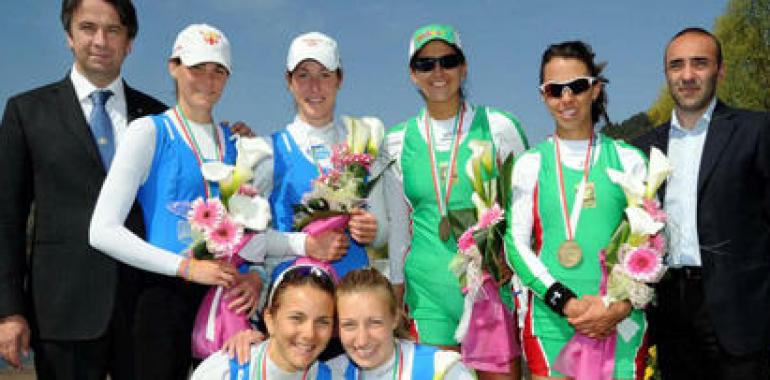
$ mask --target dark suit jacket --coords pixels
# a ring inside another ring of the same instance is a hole
[[[730,352],[737,355],[770,348],[770,114],[734,109],[718,101],[707,134],[702,155],[697,186],[697,226],[702,260],[705,301],[715,327],[718,340]],[[670,121],[641,137],[634,143],[647,153],[653,145],[667,153],[670,127]],[[666,323],[652,319],[651,326],[654,331],[654,323]]]
[[[140,276],[134,270],[91,248],[88,241],[90,219],[106,173],[69,76],[63,80],[13,97],[7,103],[0,128],[0,317],[22,313],[30,322],[33,333],[43,339],[70,340],[93,339],[102,335],[106,330],[116,303],[132,300],[127,294],[118,294],[120,288],[131,290],[132,284],[123,282]],[[144,115],[163,112],[166,108],[162,103],[125,85],[125,93],[129,121]],[[34,205],[34,230],[32,234],[32,252],[28,263],[25,253],[25,228],[32,201]],[[125,224],[143,237],[143,225],[140,210],[135,206]]]

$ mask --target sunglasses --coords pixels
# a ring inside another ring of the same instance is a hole
[[[437,63],[444,69],[452,69],[457,67],[464,62],[463,57],[458,54],[451,54],[438,57],[418,57],[413,60],[410,65],[412,69],[418,72],[428,72],[433,71]]]
[[[269,309],[273,303],[275,295],[276,289],[278,289],[280,284],[286,281],[292,281],[299,278],[312,277],[326,289],[335,289],[335,281],[331,274],[324,269],[318,266],[309,264],[302,264],[291,267],[280,273],[271,285],[267,300],[267,308]]]
[[[560,82],[551,81],[540,85],[539,88],[542,93],[548,97],[555,98],[561,98],[565,89],[568,88],[573,95],[577,95],[589,89],[597,81],[597,77],[578,77],[568,81]]]

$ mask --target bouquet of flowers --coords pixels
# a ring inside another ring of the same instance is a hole
[[[497,283],[505,279],[507,267],[503,260],[505,225],[504,210],[507,206],[511,183],[510,175],[513,163],[513,155],[509,155],[502,165],[498,173],[491,142],[476,140],[468,142],[473,154],[466,165],[466,172],[472,183],[474,191],[471,198],[475,208],[447,211],[452,231],[458,238],[458,251],[449,268],[457,275],[465,293],[464,311],[455,333],[455,339],[462,344],[462,354],[464,362],[477,369],[494,371],[499,365],[506,365],[516,352],[512,312],[501,302]]]
[[[346,228],[352,209],[365,205],[366,199],[378,178],[370,178],[370,169],[384,136],[384,126],[379,119],[372,117],[355,118],[351,117],[343,117],[347,132],[347,141],[333,146],[331,160],[333,168],[313,180],[311,190],[304,195],[300,204],[294,205],[294,228],[313,235],[317,235],[330,230]]]
[[[634,308],[644,308],[654,298],[654,291],[650,285],[660,281],[666,270],[663,260],[665,252],[666,241],[661,231],[665,225],[666,215],[655,195],[660,186],[673,171],[666,156],[656,148],[651,149],[646,181],[627,173],[608,168],[607,173],[611,181],[621,186],[627,198],[626,218],[619,225],[611,238],[607,247],[601,252],[602,272],[601,292],[606,303],[617,301],[628,300]],[[614,366],[614,357],[616,334],[602,340],[594,339],[577,333],[562,350],[556,360],[554,366],[559,371],[577,380],[598,379],[611,379]]]
[[[626,218],[618,227],[604,252],[606,269],[609,276],[607,284],[607,297],[609,301],[629,300],[635,308],[643,308],[652,300],[654,292],[650,285],[659,282],[666,270],[663,260],[667,241],[661,231],[665,225],[666,215],[655,195],[659,187],[672,172],[672,168],[665,155],[656,148],[651,148],[647,179],[644,183],[640,180],[626,173],[607,168],[608,177],[615,183],[622,187],[627,197],[628,206],[625,210]]]
[[[218,183],[220,193],[218,198],[199,198],[191,203],[187,216],[193,241],[188,252],[196,259],[218,259],[225,260],[238,267],[241,272],[248,270],[248,266],[237,253],[255,233],[266,229],[271,216],[269,204],[255,189],[246,183],[251,179],[253,166],[260,160],[270,154],[270,148],[261,138],[236,137],[237,158],[234,166],[218,162],[204,163],[200,168],[205,180]],[[198,311],[193,331],[193,356],[202,359],[219,350],[226,339],[238,331],[250,328],[247,315],[239,315],[227,308],[227,304],[222,301],[223,288],[219,286],[210,289],[204,298]]]

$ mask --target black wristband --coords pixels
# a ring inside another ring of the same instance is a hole
[[[569,300],[573,298],[577,298],[574,292],[559,282],[555,282],[551,287],[549,287],[545,294],[544,301],[553,311],[565,317],[564,308]]]

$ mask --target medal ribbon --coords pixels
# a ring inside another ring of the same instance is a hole
[[[589,140],[584,165],[583,176],[579,185],[572,210],[568,219],[567,215],[568,209],[562,170],[562,164],[560,156],[559,139],[555,132],[553,136],[555,155],[556,169],[558,174],[557,183],[559,191],[561,209],[563,218],[565,223],[566,240],[571,240],[575,237],[579,217],[583,204],[583,199],[586,185],[592,164],[593,157],[592,152],[594,137],[593,132]]]
[[[435,155],[432,127],[432,123],[430,122],[427,110],[425,112],[424,121],[426,132],[426,138],[428,145],[429,154],[434,191],[439,211],[442,217],[446,216],[452,188],[451,184],[456,168],[456,161],[460,137],[462,133],[463,120],[465,108],[464,101],[458,110],[458,114],[455,120],[455,125],[453,129],[452,145],[453,145],[450,157],[450,164],[445,183],[445,190],[443,200],[441,196],[440,178],[438,174],[437,161]]]
[[[261,372],[258,380],[267,380],[267,367],[266,363],[267,361],[265,352],[269,343],[265,343],[262,347],[258,355],[258,364],[261,368]],[[309,367],[304,370],[301,380],[306,380],[310,367]]]
[[[191,148],[200,168],[205,158],[196,139],[189,126],[189,123],[181,108],[178,104],[177,106],[173,108],[177,121],[182,128],[183,136]],[[216,136],[215,137],[215,142],[217,149],[217,157],[220,162],[223,162],[224,158],[224,154],[222,145],[220,141],[222,138],[219,128],[214,127]],[[204,185],[204,189],[207,199],[211,197],[212,192],[209,183],[203,178]]]
[[[403,364],[403,353],[400,347],[400,345],[396,340],[395,345],[395,358],[396,362],[394,364],[394,370],[392,376],[393,380],[402,380]],[[362,368],[358,368],[358,380],[364,380],[364,376]]]

